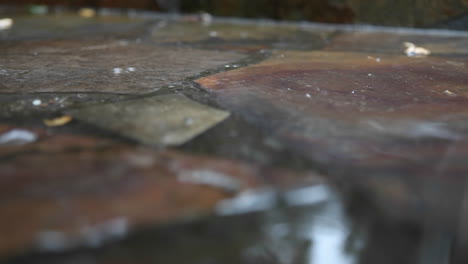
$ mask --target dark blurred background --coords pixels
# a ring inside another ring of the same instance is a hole
[[[439,27],[462,29],[468,29],[468,0],[0,0],[0,4],[17,5],[37,4],[79,6],[123,8],[134,8],[168,12],[180,12],[184,13],[205,12],[218,16],[231,16],[253,18],[267,18],[281,20],[302,20],[331,23],[360,23],[393,26],[420,27]]]

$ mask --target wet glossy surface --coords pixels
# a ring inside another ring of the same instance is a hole
[[[218,96],[219,103],[232,111],[239,111],[252,121],[264,126],[292,147],[320,163],[335,177],[348,177],[355,175],[351,184],[362,184],[379,198],[385,201],[382,206],[398,217],[409,218],[420,217],[419,213],[439,205],[435,194],[426,190],[425,184],[435,184],[442,179],[456,191],[447,193],[454,201],[446,203],[449,209],[464,187],[457,188],[464,182],[463,172],[467,169],[463,161],[466,130],[467,98],[465,94],[467,80],[466,60],[462,58],[455,59],[430,57],[420,58],[368,53],[318,52],[303,53],[289,52],[278,52],[273,58],[256,65],[196,80],[200,85]],[[452,218],[447,212],[433,217]],[[384,186],[389,184],[398,189],[393,191]],[[440,196],[449,190],[441,190]],[[337,166],[332,170],[326,166]]]
[[[6,93],[19,92],[87,92],[140,93],[148,93],[153,92],[164,86],[177,85],[177,81],[200,73],[241,59],[242,55],[228,52],[222,53],[216,51],[196,50],[188,48],[163,48],[144,44],[130,43],[126,40],[116,40],[114,41],[52,41],[29,43],[24,45],[18,44],[5,44],[1,49],[2,62],[0,80],[0,92]]]
[[[6,263],[157,263],[431,263],[464,263],[463,250],[467,246],[466,174],[468,94],[466,34],[462,32],[397,31],[315,25],[276,24],[244,21],[207,21],[198,16],[165,17],[147,14],[138,18],[112,17],[80,18],[74,15],[12,17],[13,27],[0,32],[0,193],[0,234],[0,255]],[[432,52],[429,56],[407,57],[402,42],[411,42]],[[39,30],[31,30],[35,20]]]
[[[265,184],[281,184],[284,189],[287,185],[274,174],[280,174],[317,184],[323,182],[319,176],[312,174],[264,170],[248,164],[202,156],[191,156],[172,151],[161,151],[117,143],[107,140],[68,134],[48,135],[41,129],[21,129],[35,134],[37,138],[33,142],[13,143],[1,147],[0,158],[2,165],[2,201],[0,205],[3,217],[1,226],[3,237],[0,241],[2,255],[30,249],[55,252],[82,246],[95,248],[106,242],[126,236],[128,232],[158,223],[185,221],[198,218],[211,212],[217,201],[230,197],[244,190]],[[2,134],[20,130],[17,128],[3,126],[1,130]]]

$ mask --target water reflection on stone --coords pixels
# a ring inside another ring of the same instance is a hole
[[[114,254],[125,248],[127,253],[120,255],[118,263],[126,263],[136,258],[142,263],[169,261],[173,263],[184,263],[188,260],[192,263],[277,263],[301,264],[306,263],[338,263],[357,263],[359,252],[365,244],[363,233],[357,234],[352,234],[352,225],[341,204],[340,199],[334,191],[325,186],[314,186],[296,190],[292,189],[284,193],[276,193],[274,203],[270,200],[268,208],[257,205],[264,204],[265,191],[253,192],[249,199],[250,209],[253,209],[252,204],[257,204],[254,209],[247,213],[245,207],[230,216],[224,216],[182,225],[172,225],[162,229],[156,229],[152,231],[130,235],[122,242],[112,244],[99,251],[79,252],[63,255],[33,256],[34,263],[71,263],[75,260],[85,256],[99,263],[112,262],[116,261]],[[298,197],[294,198],[292,204],[288,205],[289,197],[307,195],[319,192],[323,199],[306,203],[302,201],[300,206],[293,206]],[[41,236],[46,240],[44,246],[55,247],[55,242],[59,241],[53,233],[44,234]],[[30,258],[26,257],[10,262],[23,261],[28,262]],[[170,253],[161,254],[171,246]],[[173,251],[180,251],[177,255],[169,254]],[[224,249],[229,247],[232,252],[225,255],[228,251]],[[162,248],[161,243],[170,243]],[[215,252],[219,248],[223,248],[220,252]],[[141,244],[146,246],[137,246]]]

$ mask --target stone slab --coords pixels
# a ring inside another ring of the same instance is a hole
[[[222,121],[228,117],[229,113],[224,111],[218,110],[195,102],[180,94],[157,96],[139,99],[99,105],[95,105],[68,111],[72,116],[101,128],[108,130],[146,144],[155,145],[179,145],[186,142]]]
[[[218,103],[231,111],[242,115],[251,122],[279,137],[285,144],[322,165],[332,177],[370,193],[383,210],[400,219],[410,219],[422,217],[426,213],[435,219],[454,220],[468,170],[465,161],[468,150],[468,96],[467,91],[468,75],[466,58],[442,57],[411,58],[404,56],[375,53],[330,52],[277,52],[273,58],[252,66],[210,76],[196,80],[200,85],[217,97]],[[437,207],[438,215],[432,214]],[[430,188],[435,185],[441,188]]]
[[[151,93],[165,86],[175,85],[189,77],[196,76],[207,70],[214,69],[236,61],[242,59],[243,55],[236,53],[193,49],[186,47],[163,47],[126,41],[112,40],[55,40],[51,41],[28,42],[12,44],[0,44],[0,93],[67,92],[101,92],[135,94]]]

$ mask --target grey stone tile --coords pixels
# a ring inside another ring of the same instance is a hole
[[[229,113],[206,106],[193,101],[180,94],[157,96],[141,99],[125,101],[101,105],[96,105],[69,111],[70,114],[76,118],[95,125],[101,128],[106,129],[146,144],[155,145],[179,145],[186,142],[222,121],[228,117]]]

